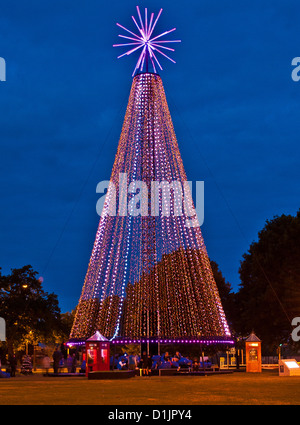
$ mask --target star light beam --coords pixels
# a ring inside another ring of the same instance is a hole
[[[148,20],[148,12],[146,7],[145,10],[145,18],[143,23],[143,21],[139,7],[136,5],[139,21],[139,25],[136,19],[132,16],[133,21],[139,32],[138,34],[117,23],[116,25],[124,30],[132,36],[134,37],[131,37],[119,34],[120,37],[131,41],[121,44],[114,44],[113,47],[131,47],[126,52],[118,56],[119,59],[124,56],[128,56],[142,48],[132,75],[133,77],[137,71],[143,72],[144,65],[147,73],[149,70],[149,62],[151,62],[154,72],[157,73],[156,64],[161,71],[163,69],[157,57],[158,53],[174,63],[176,63],[173,59],[159,49],[175,52],[173,48],[161,45],[167,43],[177,43],[182,41],[180,40],[159,40],[159,39],[176,30],[176,28],[166,31],[154,37],[152,37],[153,32],[163,9],[160,9],[155,20],[154,19],[154,13],[151,13],[149,23]]]

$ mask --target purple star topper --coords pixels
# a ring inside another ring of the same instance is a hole
[[[146,72],[148,72],[149,61],[151,62],[154,72],[156,73],[156,66],[157,64],[161,71],[163,69],[156,55],[160,54],[172,62],[176,62],[161,50],[175,51],[173,48],[165,46],[164,44],[181,42],[181,40],[161,40],[162,37],[176,30],[176,28],[171,29],[153,37],[152,35],[158,20],[162,12],[161,8],[155,20],[154,19],[154,13],[151,13],[150,19],[148,22],[148,12],[146,7],[145,10],[145,18],[143,22],[139,7],[136,7],[140,24],[136,20],[133,15],[132,18],[139,32],[139,34],[134,33],[118,23],[116,24],[132,36],[119,35],[119,37],[129,40],[127,43],[113,45],[113,47],[125,47],[130,46],[128,51],[117,57],[120,58],[126,55],[129,55],[141,49],[142,49],[133,72],[132,77],[138,71],[142,72],[145,66]]]

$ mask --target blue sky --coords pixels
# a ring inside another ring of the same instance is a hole
[[[105,2],[93,0],[54,0],[50,2],[12,0],[1,5],[0,24],[0,56],[6,60],[7,82],[0,82],[0,264],[3,273],[30,263],[44,278],[44,290],[57,293],[62,312],[75,308],[80,295],[98,223],[96,185],[100,180],[109,180],[130,90],[135,57],[117,59],[118,51],[111,45],[118,42],[119,29],[115,23],[132,26],[131,16],[138,5],[156,13],[163,8],[157,31],[176,27],[176,37],[182,40],[173,56],[177,63],[163,61],[162,78],[188,180],[205,180],[205,217],[202,229],[209,256],[218,263],[226,279],[237,290],[239,282],[238,268],[243,255],[264,225],[266,220],[283,213],[295,215],[299,207],[299,186],[300,82],[294,82],[291,77],[293,57],[300,56],[299,1],[254,0],[236,1],[207,0],[203,1],[123,1]]]

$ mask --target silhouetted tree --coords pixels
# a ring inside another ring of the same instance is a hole
[[[55,333],[61,332],[61,324],[60,309],[58,303],[57,296],[53,293],[48,293],[43,290],[41,280],[37,279],[37,272],[33,270],[32,266],[28,265],[18,269],[12,269],[11,274],[5,276],[0,274],[0,316],[4,318],[6,322],[6,331],[7,343],[9,351],[26,341],[33,343],[42,340],[46,342],[54,338]]]
[[[293,317],[300,316],[300,210],[296,216],[286,215],[276,216],[271,220],[267,220],[265,226],[258,234],[258,241],[251,244],[248,252],[244,254],[239,271],[241,280],[240,288],[236,296],[236,305],[238,312],[235,325],[239,331],[245,334],[249,333],[253,330],[263,341],[263,345],[271,351],[282,342],[288,341],[291,331],[291,322]]]

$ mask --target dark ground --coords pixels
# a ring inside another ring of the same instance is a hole
[[[18,375],[14,378],[0,379],[0,405],[7,405],[142,405],[241,405],[261,405],[300,404],[300,377],[279,377],[277,369],[260,373],[235,372],[231,374],[206,376],[163,376],[143,377],[137,376],[133,378],[122,380],[89,380],[84,377],[46,377],[39,373],[27,376]]]

